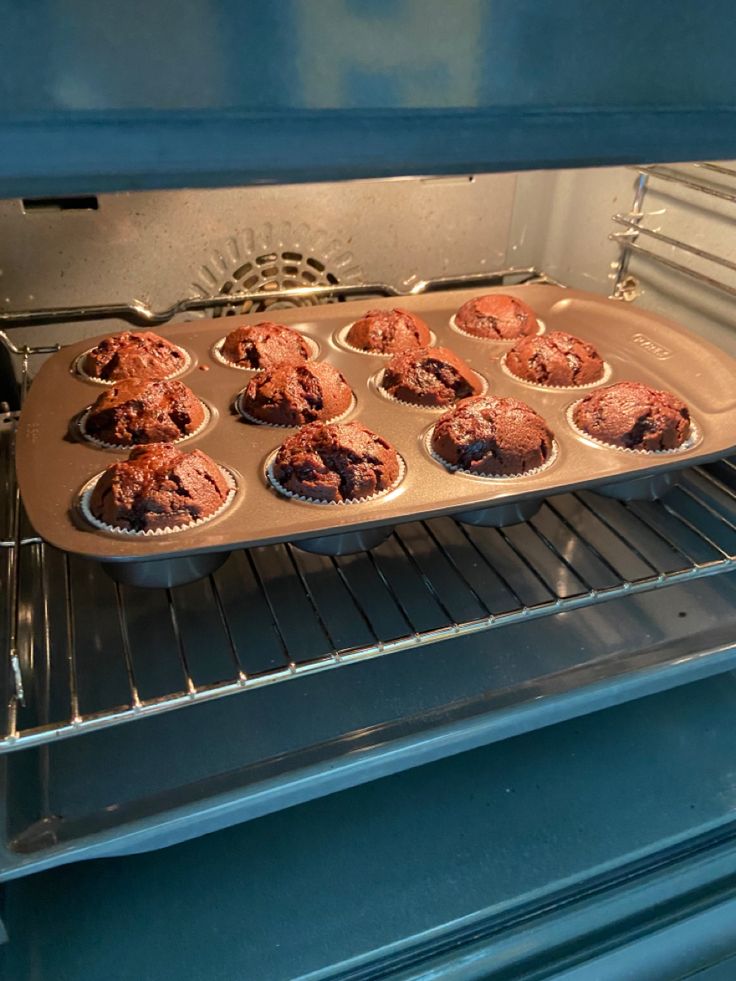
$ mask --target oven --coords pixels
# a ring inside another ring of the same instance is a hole
[[[736,657],[736,457],[716,452],[652,494],[601,494],[600,481],[535,494],[531,512],[479,525],[449,504],[396,518],[371,548],[314,548],[315,530],[229,546],[224,561],[166,581],[122,573],[94,555],[59,547],[27,515],[15,461],[33,434],[27,409],[52,359],[66,364],[94,338],[121,330],[224,334],[241,322],[333,323],[375,305],[434,310],[487,290],[601,302],[622,332],[635,322],[629,364],[666,377],[669,323],[723,368],[717,386],[693,356],[692,381],[730,406],[733,393],[736,170],[729,115],[707,87],[725,71],[717,57],[700,82],[708,121],[662,96],[663,109],[593,104],[556,116],[564,85],[547,107],[514,102],[485,116],[457,110],[476,82],[456,73],[442,107],[432,109],[444,47],[406,7],[404,24],[428,45],[408,82],[389,46],[385,73],[409,85],[412,113],[329,105],[330,77],[301,52],[308,112],[284,117],[285,84],[261,51],[245,71],[253,92],[271,91],[278,108],[214,112],[201,70],[182,94],[147,95],[161,118],[126,116],[126,71],[111,79],[122,120],[71,114],[59,125],[11,123],[0,172],[0,633],[0,877],[7,977],[497,978],[588,977],[729,977],[736,950],[732,893],[735,865],[731,735]],[[349,42],[351,28],[366,15],[329,2],[310,22],[293,10],[307,53],[329,41],[329,23],[341,23],[342,52],[330,69],[373,98],[372,54]],[[466,3],[461,20],[470,37],[484,18],[478,4]],[[625,50],[645,57],[648,33],[642,28]],[[607,28],[624,37],[624,13]],[[47,417],[61,418],[50,390]],[[260,12],[276,35],[277,13]],[[324,332],[322,353],[340,350]],[[44,477],[37,457],[34,501]],[[217,366],[203,346],[199,366]]]
[[[727,349],[735,347],[728,320],[734,275],[728,249],[736,165],[715,163],[214,190],[106,194],[69,201],[7,200],[2,206],[2,224],[14,244],[14,266],[4,274],[3,346],[7,354],[3,424],[3,632],[9,656],[3,719],[3,878],[9,880],[65,863],[161,848],[351,787],[704,678],[727,674],[733,666],[734,465],[728,458],[684,472],[681,483],[661,500],[620,501],[585,490],[549,497],[531,520],[498,528],[476,527],[446,517],[403,523],[378,548],[347,555],[314,555],[290,543],[235,550],[218,572],[168,589],[116,582],[95,562],[48,546],[27,522],[13,467],[18,405],[50,350],[128,324],[204,323],[244,313],[308,318],[313,305],[390,297],[391,302],[469,284],[475,289],[523,284],[575,288],[610,296],[625,309],[639,307],[686,320],[689,329]]]

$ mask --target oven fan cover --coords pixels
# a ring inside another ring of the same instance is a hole
[[[247,228],[221,245],[196,272],[190,295],[200,298],[220,293],[231,293],[245,291],[263,294],[263,299],[200,311],[199,316],[207,318],[250,313],[259,313],[274,309],[311,306],[321,303],[338,302],[344,298],[338,293],[331,297],[295,297],[275,299],[268,295],[278,290],[312,286],[355,285],[365,281],[362,270],[345,244],[324,230],[314,229],[304,224],[296,226],[286,223],[282,225],[267,225],[259,229]]]

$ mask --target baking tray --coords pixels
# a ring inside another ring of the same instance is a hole
[[[492,522],[490,507],[501,508],[502,521],[520,520],[545,496],[584,487],[601,487],[630,497],[658,482],[655,493],[665,489],[679,470],[729,454],[736,450],[736,360],[678,325],[637,308],[591,294],[542,284],[496,289],[520,297],[533,308],[549,330],[564,329],[593,343],[612,369],[609,383],[629,379],[672,390],[688,403],[700,436],[696,444],[678,453],[641,454],[602,447],[575,434],[565,417],[569,406],[590,390],[545,390],[511,379],[501,368],[500,359],[510,345],[466,337],[450,327],[450,316],[470,297],[494,290],[457,290],[414,297],[371,300],[278,311],[268,316],[298,328],[318,343],[320,355],[341,369],[357,396],[351,416],[393,442],[406,463],[406,475],[397,489],[376,501],[349,505],[313,505],[285,498],[270,486],[265,475],[266,461],[291,431],[246,423],[233,410],[233,400],[253,374],[221,364],[211,352],[215,343],[234,327],[267,319],[265,314],[225,317],[171,325],[158,332],[189,351],[193,362],[181,379],[211,407],[213,419],[202,433],[182,444],[185,449],[199,448],[233,472],[239,485],[234,501],[219,517],[194,529],[152,537],[119,537],[90,528],[78,511],[80,487],[127,451],[102,450],[74,437],[69,423],[105,389],[75,372],[75,362],[98,338],[68,346],[45,362],[31,388],[21,415],[17,447],[18,479],[29,518],[40,535],[60,549],[112,564],[171,559],[187,570],[198,556],[209,571],[232,549],[290,540],[330,551],[330,542],[351,541],[355,547],[369,547],[373,537],[382,538],[393,524],[455,512],[470,521],[479,510]],[[376,388],[375,378],[387,359],[348,351],[337,340],[340,329],[370,308],[398,305],[422,315],[440,343],[453,349],[487,380],[489,392],[521,398],[542,413],[556,435],[557,455],[555,464],[533,475],[493,480],[450,473],[427,454],[425,435],[439,413],[386,400]]]

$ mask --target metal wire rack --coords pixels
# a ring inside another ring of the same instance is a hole
[[[683,483],[660,502],[623,503],[585,492],[549,499],[530,522],[502,530],[468,527],[447,518],[400,526],[386,543],[369,553],[339,558],[317,556],[283,545],[238,552],[211,578],[172,590],[141,590],[113,584],[92,562],[61,553],[32,538],[20,551],[17,634],[18,666],[24,680],[23,701],[13,690],[3,722],[0,750],[10,751],[354,662],[605,601],[629,593],[651,590],[736,569],[736,463],[726,461],[688,473]],[[3,592],[8,594],[12,563],[6,562],[0,580]],[[1,513],[8,512],[6,480]]]
[[[91,561],[64,554],[43,543],[26,523],[13,474],[13,418],[0,416],[0,586],[7,603],[6,616],[0,620],[0,648],[10,651],[6,697],[0,710],[0,753],[21,749],[332,668],[647,591],[736,569],[736,462],[725,461],[686,473],[682,483],[660,502],[624,503],[587,492],[550,497],[531,521],[504,529],[465,526],[449,518],[401,525],[386,542],[371,552],[338,558],[313,555],[284,544],[237,552],[210,578],[171,590],[145,590],[115,584]],[[30,351],[20,350],[25,387]]]
[[[644,205],[647,193],[657,183],[690,193],[730,204],[736,204],[736,168],[717,163],[703,162],[679,166],[649,165],[636,168],[639,174],[631,209],[628,213],[616,213],[612,220],[626,230],[611,233],[609,237],[621,247],[621,258],[618,266],[613,294],[617,298],[626,298],[629,290],[628,275],[631,256],[640,256],[730,296],[736,296],[736,285],[723,280],[723,271],[736,272],[736,262],[655,228],[647,227],[644,223],[646,216]],[[693,260],[699,263],[703,268],[694,268]],[[657,244],[667,251],[656,251]]]

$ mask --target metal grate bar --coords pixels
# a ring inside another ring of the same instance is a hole
[[[611,236],[625,245],[630,235],[648,237],[719,265],[732,271],[736,271],[736,263],[721,256],[667,235],[659,231],[643,227],[638,221],[621,214],[613,215],[613,221],[626,227],[629,231],[621,233],[615,233]]]
[[[626,227],[626,232],[612,232],[608,237],[622,248],[614,292],[614,298],[633,299],[635,294],[627,297],[625,280],[631,257],[637,255],[657,263],[677,273],[731,296],[736,296],[736,287],[716,277],[700,271],[641,244],[642,237],[658,242],[691,256],[695,256],[732,272],[736,271],[736,262],[669,235],[659,230],[645,227],[643,221],[646,216],[642,205],[651,178],[731,203],[736,203],[736,188],[709,182],[691,173],[660,165],[649,165],[635,168],[640,175],[631,210],[628,214],[614,214],[611,220]],[[697,165],[702,171],[719,174],[731,178],[736,177],[736,170],[718,164],[702,163]]]
[[[167,308],[157,311],[142,300],[118,303],[32,310],[0,311],[0,324],[11,326],[22,326],[60,324],[106,319],[123,319],[133,324],[160,325],[183,313],[226,307],[264,299],[264,292],[240,291],[202,296],[181,298]],[[316,286],[302,286],[268,291],[268,298],[272,301],[306,297],[315,300],[324,300],[334,296],[382,296],[393,297],[412,296],[443,289],[488,285],[502,279],[563,285],[533,267],[510,267],[506,269],[414,281],[408,290],[402,290],[389,283],[343,284]],[[22,353],[23,349],[17,348],[1,330],[0,339],[13,353]],[[59,349],[58,345],[39,348],[33,351],[50,353]]]
[[[736,177],[736,169],[717,164],[710,162],[700,162],[693,165],[693,166],[726,175]]]
[[[373,553],[369,551],[367,556],[372,565],[386,592],[393,600],[396,605],[399,609],[413,637],[418,637],[418,631],[399,596],[392,590],[383,570],[379,566]]]
[[[131,696],[131,705],[135,708],[139,708],[141,704],[140,696],[136,681],[132,658],[130,640],[124,606],[124,601],[119,584],[115,584],[115,589],[117,605],[118,619],[122,643],[123,654],[129,685]]]
[[[179,622],[171,590],[167,588],[166,593],[169,613],[174,635],[176,640],[176,648],[179,658],[187,692],[189,695],[193,695],[197,690],[192,678],[187,659],[184,642],[180,628]]]
[[[223,602],[216,581],[213,576],[209,576],[208,583],[227,641],[229,650],[231,655],[238,678],[241,683],[245,683],[248,678],[240,662],[235,641],[231,627],[225,611]]]
[[[651,569],[653,574],[660,575],[654,563],[640,550],[635,541],[623,534],[613,521],[608,520],[604,514],[599,510],[595,511],[580,493],[573,496],[583,507],[598,520],[624,545],[629,549],[646,565]]]
[[[551,500],[546,500],[546,505],[557,517],[571,533],[579,538],[583,543],[612,574],[617,579],[622,579],[622,574],[581,530],[574,527],[571,522],[554,504]]]
[[[659,165],[639,167],[639,172],[666,182],[670,182],[723,200],[736,203],[736,192],[728,190],[712,184],[694,178],[675,170]]]
[[[505,588],[516,601],[518,608],[523,609],[525,605],[524,601],[505,576],[496,568],[491,563],[483,551],[479,548],[477,543],[469,534],[466,528],[462,523],[458,525],[461,532],[474,551],[482,560],[484,564],[500,581]]]

